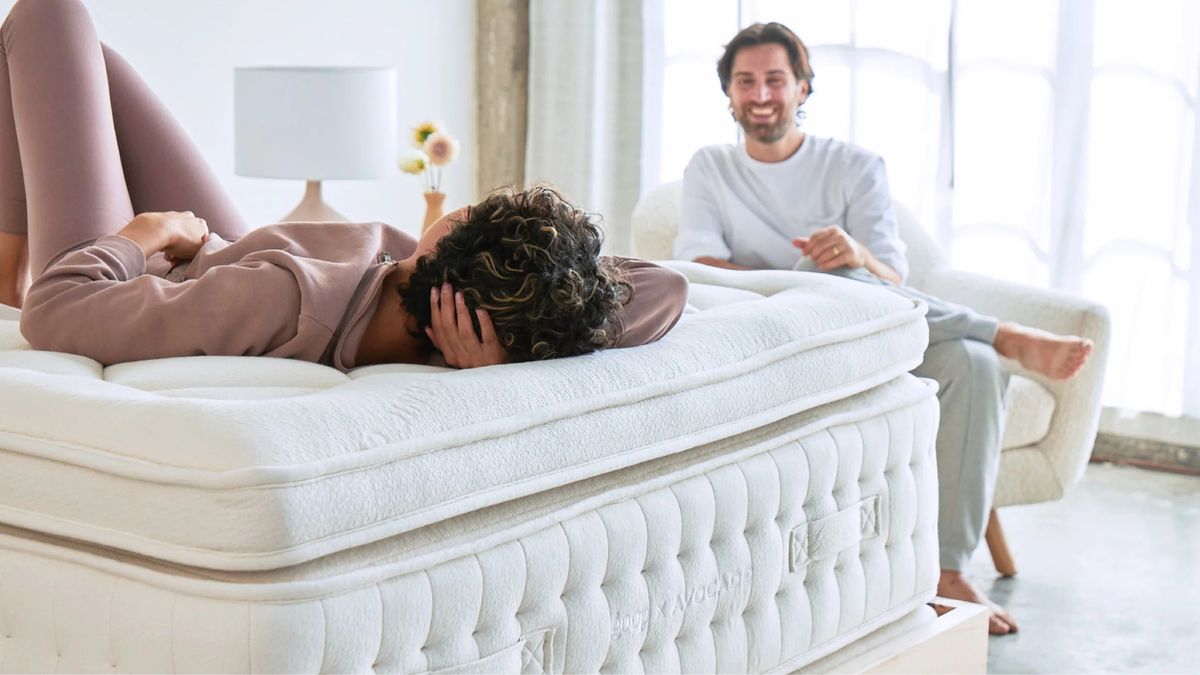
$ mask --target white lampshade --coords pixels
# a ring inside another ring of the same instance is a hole
[[[369,67],[257,67],[235,69],[235,173],[246,176],[308,180],[384,178],[396,172],[396,74],[394,69]]]

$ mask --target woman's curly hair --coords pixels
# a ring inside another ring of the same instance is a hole
[[[568,204],[555,189],[543,185],[520,191],[509,188],[498,190],[468,209],[466,220],[438,241],[434,252],[418,259],[415,272],[400,290],[405,310],[417,320],[419,337],[431,321],[430,290],[447,282],[463,294],[478,336],[479,330],[474,308],[483,308],[489,313],[499,341],[514,362],[537,360],[584,354],[613,345],[619,325],[619,312],[632,296],[632,287],[625,275],[610,259],[599,256],[604,235],[591,215]]]

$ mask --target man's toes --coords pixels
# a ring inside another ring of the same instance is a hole
[[[1008,631],[1006,632],[1016,632],[1019,630],[1019,626],[1016,620],[1009,614],[998,608],[994,610],[993,618],[998,618],[1007,625]]]
[[[1086,361],[1093,348],[1093,344],[1091,340],[1082,340],[1074,345],[1071,351],[1070,358],[1073,362],[1077,362],[1081,364]]]
[[[1058,379],[1069,379],[1075,376],[1082,368],[1086,359],[1082,356],[1073,355],[1069,358],[1061,365],[1057,374]]]
[[[989,618],[989,633],[995,635],[1005,635],[1012,631],[1011,630],[1008,624],[995,614],[992,614]]]

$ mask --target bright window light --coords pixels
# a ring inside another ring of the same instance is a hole
[[[740,141],[715,73],[715,61],[741,25],[775,20],[790,26],[810,48],[815,93],[805,105],[805,132],[855,143],[885,158],[894,199],[913,210],[939,239],[956,267],[1016,282],[1080,293],[1109,307],[1115,325],[1104,399],[1105,405],[1200,417],[1200,259],[1200,143],[1197,118],[1200,68],[1200,3],[1192,0],[1099,0],[1089,3],[1022,0],[665,0],[665,56],[659,165],[661,182],[679,180],[692,154],[705,145]]]

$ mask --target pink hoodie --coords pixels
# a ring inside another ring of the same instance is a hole
[[[281,223],[260,228],[229,244],[213,234],[193,261],[171,268],[157,256],[150,261],[155,273],[147,273],[147,262],[138,244],[113,234],[63,256],[31,285],[21,315],[21,332],[34,348],[88,356],[106,365],[129,361],[192,355],[257,355],[305,360],[349,370],[368,322],[377,306],[383,281],[397,262],[411,255],[417,242],[407,234],[381,223]],[[687,281],[681,274],[640,260],[618,259],[634,284],[634,299],[625,309],[616,347],[627,347],[657,340],[676,323],[687,300]]]

